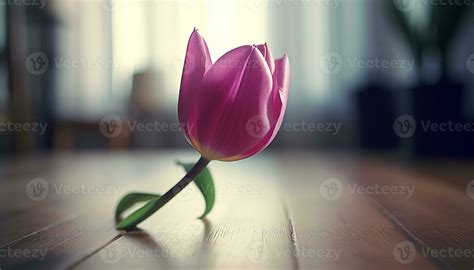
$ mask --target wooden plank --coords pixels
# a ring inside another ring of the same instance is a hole
[[[361,184],[366,185],[406,186],[414,189],[412,197],[399,196],[395,194],[374,194],[373,198],[391,215],[392,220],[409,232],[412,237],[411,241],[419,244],[422,248],[421,256],[429,257],[445,267],[459,269],[472,269],[474,265],[474,212],[472,208],[474,201],[468,196],[466,188],[471,179],[465,178],[460,180],[459,175],[468,175],[465,170],[454,171],[452,167],[448,176],[446,173],[440,174],[438,168],[433,167],[431,175],[426,174],[426,165],[421,169],[425,174],[418,173],[420,169],[411,169],[405,166],[399,166],[389,165],[380,161],[372,160],[368,161],[361,161],[354,172]],[[449,181],[456,178],[454,182]]]
[[[106,243],[113,240],[119,233],[114,230],[112,217],[108,220],[100,219],[99,216],[81,216],[36,233],[15,243],[3,248],[7,256],[0,260],[0,265],[6,269],[63,269],[69,266],[73,261],[82,259],[95,251]]]
[[[412,163],[408,164],[402,164],[400,165],[413,172],[423,175],[428,176],[432,176],[432,181],[441,182],[452,185],[461,190],[465,190],[469,182],[474,179],[472,169],[474,166],[474,162],[467,160],[425,160],[423,161],[416,161]]]
[[[403,248],[407,238],[371,202],[369,198],[351,193],[349,188],[355,181],[354,176],[347,172],[353,167],[351,159],[346,157],[333,159],[327,158],[322,159],[311,155],[293,155],[282,156],[281,166],[286,168],[281,173],[286,180],[287,200],[296,234],[297,246],[300,251],[299,258],[300,269],[436,269],[435,265],[426,258],[418,256],[412,257],[400,256],[399,248]],[[416,251],[416,247],[409,246],[410,250]]]
[[[427,247],[439,250],[448,248],[465,249],[474,247],[472,204],[464,189],[467,166],[457,172],[456,183],[446,182],[440,174],[429,174],[429,167],[417,171],[372,160],[358,159],[347,155],[318,157],[313,154],[298,153],[265,155],[235,163],[211,163],[211,169],[216,179],[217,197],[216,207],[206,220],[195,219],[205,207],[198,190],[192,185],[168,205],[140,226],[141,230],[121,235],[114,228],[112,216],[115,205],[121,195],[130,191],[164,192],[184,174],[183,169],[174,164],[174,160],[193,161],[198,157],[185,152],[154,154],[88,154],[54,157],[38,162],[15,163],[2,188],[2,204],[8,206],[0,209],[0,223],[2,247],[20,251],[47,250],[44,260],[28,257],[0,258],[0,268],[5,269],[61,269],[67,267],[83,269],[158,268],[210,268],[331,269],[355,269],[380,268],[395,269],[472,268],[469,258],[437,258],[422,255]],[[354,185],[366,188],[376,184],[388,186],[403,185],[416,187],[410,198],[395,194],[368,194],[350,190]],[[43,201],[33,201],[26,194],[25,189],[31,178],[44,177],[50,186],[49,194]],[[343,193],[335,200],[328,200],[319,190],[325,179],[339,178]],[[401,257],[408,239],[412,243],[417,256],[405,260]],[[93,188],[92,192],[66,192],[64,186],[75,187],[82,185]],[[108,195],[98,192],[100,187],[115,187],[118,191]]]
[[[235,269],[267,268],[276,269],[294,269],[295,261],[291,254],[285,254],[293,249],[289,223],[281,199],[277,183],[278,177],[272,163],[258,158],[237,163],[224,163],[214,162],[210,166],[216,182],[216,207],[205,220],[196,219],[204,208],[201,196],[195,187],[191,186],[168,205],[139,226],[144,230],[124,235],[94,255],[74,266],[80,269],[128,269],[132,268],[149,269],[161,268],[172,269],[186,269],[190,268],[207,269],[212,268]],[[165,186],[170,186],[183,174],[182,170],[173,170]],[[163,185],[159,186],[164,192]]]
[[[27,235],[44,229],[71,215],[77,215],[85,211],[91,211],[87,206],[99,204],[102,200],[116,202],[121,194],[131,189],[146,186],[144,183],[156,181],[159,176],[159,170],[164,163],[158,161],[158,157],[148,154],[137,156],[98,154],[83,154],[71,156],[58,156],[46,157],[37,162],[39,167],[35,167],[35,163],[29,160],[25,160],[25,166],[18,161],[14,167],[21,170],[5,180],[1,190],[0,202],[8,207],[0,208],[0,229],[6,233],[0,235],[0,247],[8,244]],[[38,179],[43,179],[47,183],[41,185],[47,190],[39,196],[35,196],[30,188],[35,188]],[[23,168],[31,168],[32,166],[36,169],[23,171]],[[169,165],[174,164],[171,160]]]
[[[0,204],[7,206],[0,209],[0,230],[7,233],[0,234],[0,247],[4,247],[13,242],[39,231],[46,229],[52,225],[66,218],[72,214],[70,210],[66,211],[60,211],[64,208],[53,199],[49,200],[41,200],[43,197],[37,197],[29,198],[27,194],[28,183],[34,179],[42,178],[52,171],[62,167],[54,159],[50,158],[37,159],[23,158],[25,159],[11,160],[1,164],[2,184],[2,188],[0,191]],[[46,193],[42,192],[37,195],[45,195]]]
[[[48,186],[46,195],[38,200],[25,191],[31,178],[30,174],[25,175],[17,174],[7,182],[6,188],[9,190],[2,199],[7,207],[0,211],[2,231],[7,233],[2,234],[2,251],[13,250],[21,255],[32,251],[47,251],[46,256],[40,260],[28,254],[21,256],[10,255],[0,258],[0,267],[17,268],[31,267],[49,269],[61,269],[87,256],[117,236],[119,232],[115,230],[113,216],[115,205],[122,194],[139,187],[143,189],[148,186],[143,183],[149,183],[156,180],[160,169],[164,162],[157,162],[157,156],[145,155],[140,157],[118,155],[111,157],[107,155],[80,155],[73,157],[64,157],[65,166],[50,166],[32,177],[44,178]],[[52,165],[56,159],[50,159]]]

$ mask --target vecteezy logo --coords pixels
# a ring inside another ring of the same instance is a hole
[[[113,9],[117,9],[119,2],[119,0],[100,0],[100,3],[102,7],[105,11],[112,12],[115,10]]]
[[[108,247],[102,249],[99,253],[99,258],[100,256],[101,260],[108,264],[114,264],[118,262],[121,258],[121,251],[120,246],[116,245],[114,246],[106,246]]]
[[[29,182],[26,186],[25,191],[28,198],[34,201],[39,201],[44,200],[47,196],[49,192],[49,187],[48,183],[45,179],[39,178],[37,178],[30,181]]]
[[[321,58],[320,62],[320,66],[323,72],[329,75],[332,75],[340,73],[342,69],[343,63],[342,57],[339,53],[335,52],[330,52],[326,54]]]
[[[342,182],[339,179],[335,178],[331,178],[322,182],[320,186],[320,193],[323,198],[328,201],[335,201],[339,199],[343,192],[342,186]]]
[[[47,55],[43,52],[36,52],[31,54],[30,54],[25,61],[26,68],[29,73],[35,75],[41,75],[45,73],[48,70],[49,66],[49,60]]]
[[[262,12],[268,5],[269,0],[249,0],[251,1],[247,1],[249,10],[250,10],[254,12]]]
[[[471,54],[468,58],[466,62],[466,66],[469,71],[474,74],[474,54]]]
[[[392,127],[396,135],[401,138],[409,138],[413,136],[416,130],[416,122],[413,116],[409,115],[402,115],[395,120]]]
[[[466,192],[469,198],[473,200],[474,200],[474,180],[471,180],[466,187]]]
[[[120,134],[122,130],[122,122],[120,117],[116,115],[110,115],[106,117],[105,117],[100,121],[99,125],[99,129],[102,135],[108,138],[114,138],[120,135]]]
[[[247,121],[246,125],[246,129],[249,135],[255,138],[262,138],[266,135],[270,128],[270,126],[268,122],[263,115],[257,115],[252,117]]]
[[[261,240],[256,240],[258,241],[253,241],[247,248],[247,255],[248,259],[254,263],[261,263],[267,260],[269,255],[269,249],[265,241]]]
[[[400,11],[403,12],[407,12],[411,11],[415,8],[416,2],[417,0],[393,0],[393,3],[396,8]]]
[[[393,258],[398,262],[402,264],[408,264],[414,261],[414,260],[416,256],[416,248],[414,244],[412,242],[408,241],[402,241],[395,246],[393,250]]]

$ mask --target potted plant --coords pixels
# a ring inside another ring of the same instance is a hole
[[[465,123],[462,113],[462,103],[464,95],[464,85],[451,77],[449,66],[455,36],[459,33],[466,14],[471,10],[471,6],[464,3],[457,5],[430,5],[428,11],[429,17],[426,27],[418,28],[411,24],[406,13],[392,5],[390,9],[392,16],[405,38],[414,56],[418,72],[417,76],[418,80],[417,84],[411,89],[413,106],[413,114],[418,126],[415,135],[415,154],[422,156],[459,156],[467,153],[466,147],[468,136],[467,132],[442,132],[425,128],[429,123]]]
[[[370,79],[368,83],[357,89],[354,93],[354,98],[357,110],[356,112],[358,117],[359,125],[359,138],[361,146],[363,149],[371,151],[388,150],[395,149],[398,145],[399,141],[393,131],[392,124],[396,117],[395,114],[395,107],[394,96],[391,90],[386,87],[375,79]]]

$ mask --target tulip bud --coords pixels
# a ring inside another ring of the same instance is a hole
[[[195,29],[189,39],[183,71],[179,96],[178,113],[180,122],[186,126],[184,130],[187,139],[202,156],[208,160],[234,161],[246,158],[261,152],[272,142],[282,123],[287,104],[289,84],[289,61],[287,55],[274,61],[267,44],[255,46],[246,45],[233,49],[222,56],[216,62],[212,63],[206,42]]]

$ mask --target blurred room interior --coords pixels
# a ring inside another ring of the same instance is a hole
[[[1,152],[5,158],[20,155],[58,151],[82,151],[87,150],[184,148],[188,144],[178,129],[173,132],[140,132],[124,131],[116,138],[107,138],[100,133],[98,126],[104,117],[111,115],[144,123],[152,119],[165,123],[177,123],[176,106],[187,38],[194,27],[207,36],[213,60],[240,44],[268,43],[277,57],[286,52],[291,58],[292,76],[288,110],[285,121],[297,127],[282,129],[271,149],[299,149],[385,152],[403,157],[423,157],[438,156],[473,157],[474,141],[470,132],[442,133],[417,132],[412,138],[400,138],[393,130],[394,121],[400,116],[410,114],[416,119],[449,120],[465,123],[474,123],[472,52],[473,44],[472,9],[469,5],[434,6],[418,3],[406,10],[399,8],[390,1],[343,1],[329,0],[315,5],[278,5],[268,1],[146,1],[47,1],[36,5],[1,5],[1,41],[2,55],[0,108],[2,122],[30,123],[46,123],[45,132],[1,132]],[[323,123],[324,127],[308,129],[308,123]],[[378,66],[377,61],[394,61],[394,65]],[[42,57],[48,62],[42,71]]]

